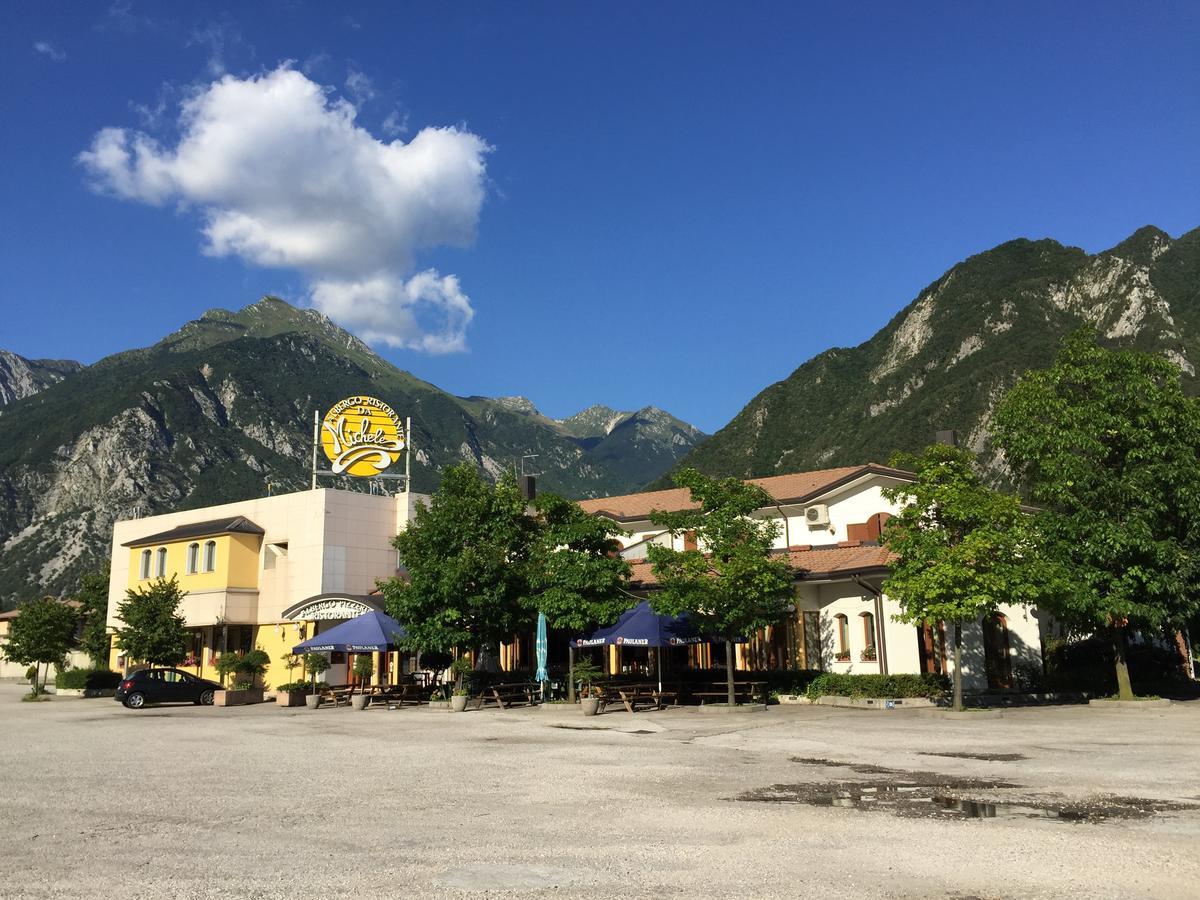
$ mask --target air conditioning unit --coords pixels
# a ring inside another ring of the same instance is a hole
[[[827,526],[829,523],[829,513],[828,506],[824,504],[815,504],[806,508],[805,513],[806,522],[810,527]]]

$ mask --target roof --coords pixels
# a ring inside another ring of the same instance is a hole
[[[206,521],[177,527],[173,529],[153,534],[124,543],[122,546],[133,547],[174,542],[187,539],[233,533],[255,534],[260,535],[265,534],[265,530],[241,515],[237,517]]]
[[[0,621],[6,621],[14,619],[20,615],[22,608],[18,607],[0,614]],[[81,601],[70,599],[60,601],[70,607],[77,609],[82,606]]]
[[[786,551],[788,564],[798,571],[797,578],[801,580],[876,574],[886,571],[896,556],[886,548],[878,544],[862,542],[856,543],[845,542],[825,547],[793,547]],[[652,587],[658,584],[650,563],[644,559],[631,562],[633,586]],[[785,551],[777,551],[778,556]]]
[[[865,475],[874,474],[912,480],[912,473],[872,463],[865,465],[819,470],[752,479],[747,482],[760,486],[779,504],[802,503]],[[579,505],[586,512],[619,521],[646,519],[653,510],[678,511],[697,508],[698,504],[691,500],[690,490],[684,488],[671,489],[580,501]]]

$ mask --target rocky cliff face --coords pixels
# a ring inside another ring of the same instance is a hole
[[[936,430],[953,429],[998,472],[1001,462],[988,443],[993,408],[1022,371],[1050,364],[1062,336],[1084,324],[1096,328],[1104,341],[1162,354],[1180,366],[1188,391],[1197,391],[1196,366],[1200,361],[1200,228],[1176,239],[1149,226],[1107,251],[1095,255],[1048,240],[1015,240],[964,261],[937,279],[871,339],[858,347],[826,350],[756,396],[730,423],[683,460],[712,474],[761,476],[816,467],[886,461],[895,450],[916,450],[928,443]]]
[[[4,350],[0,350],[0,408],[14,401],[34,394],[81,368],[81,363],[68,360],[31,360]]]
[[[276,492],[307,487],[313,411],[323,412],[340,398],[357,394],[375,394],[413,421],[414,489],[432,491],[443,467],[466,459],[496,477],[524,454],[536,453],[541,487],[580,497],[632,491],[646,481],[648,458],[655,478],[689,450],[700,434],[685,424],[642,434],[623,454],[610,448],[600,453],[522,400],[454,397],[386,362],[362,343],[317,313],[268,298],[238,312],[214,310],[151,347],[121,353],[74,372],[4,407],[0,444],[0,606],[39,595],[72,591],[81,571],[104,563],[115,519],[264,495],[269,481]]]

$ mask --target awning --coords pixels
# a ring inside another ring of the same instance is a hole
[[[299,654],[310,652],[329,652],[333,651],[357,653],[390,651],[397,649],[406,635],[402,626],[393,618],[379,611],[371,611],[306,640],[292,648],[292,653]]]

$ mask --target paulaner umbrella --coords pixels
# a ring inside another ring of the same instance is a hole
[[[337,651],[354,653],[394,651],[406,635],[404,628],[392,617],[378,611],[371,611],[336,626],[328,631],[308,639],[293,647],[293,654]]]
[[[648,601],[644,601],[627,611],[613,625],[597,630],[592,636],[571,641],[573,647],[582,648],[606,645],[612,645],[659,648],[709,642],[716,639],[700,634],[686,614],[675,616],[656,613],[652,610]],[[659,690],[662,691],[662,655],[659,651],[656,655],[657,661]]]

